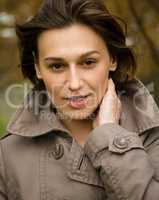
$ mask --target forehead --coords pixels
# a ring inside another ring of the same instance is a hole
[[[68,27],[60,29],[53,29],[45,31],[39,36],[38,41],[38,48],[41,55],[52,53],[56,54],[57,53],[64,53],[68,52],[69,53],[73,52],[72,53],[77,51],[83,53],[83,51],[94,50],[103,51],[107,48],[106,47],[105,43],[101,36],[98,35],[94,30],[89,27],[85,25],[77,24],[75,24]]]

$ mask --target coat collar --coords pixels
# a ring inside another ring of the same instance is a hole
[[[130,131],[134,131],[140,134],[144,133],[147,130],[159,126],[159,110],[155,102],[149,92],[146,88],[142,83],[142,82],[137,79],[134,79],[128,83],[123,91],[119,94],[122,104],[122,112],[120,121],[120,125]],[[16,112],[10,121],[7,127],[7,133],[12,134],[19,135],[27,137],[34,137],[38,136],[43,135],[51,131],[59,131],[62,133],[66,132],[68,136],[70,132],[66,128],[57,117],[55,113],[49,109],[44,109],[40,111],[35,115],[33,111],[34,106],[30,108],[28,105],[30,105],[30,102],[25,101],[22,105]],[[31,89],[31,94],[33,91]]]
[[[139,135],[143,134],[146,131],[152,128],[159,127],[159,109],[151,94],[141,81],[137,79],[134,79],[128,83],[125,87],[125,95],[121,95],[122,108],[121,121],[121,126],[127,129],[127,130],[139,133]]]

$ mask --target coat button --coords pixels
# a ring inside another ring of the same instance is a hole
[[[55,144],[55,146],[54,146],[52,151],[50,153],[49,151],[49,156],[53,156],[55,160],[56,159],[57,160],[61,158],[64,154],[64,148],[62,144]]]
[[[114,138],[113,145],[116,147],[120,149],[124,149],[128,148],[130,142],[128,138],[120,137],[118,136]]]

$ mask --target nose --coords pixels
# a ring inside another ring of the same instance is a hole
[[[72,91],[79,90],[82,85],[80,74],[76,68],[76,66],[74,66],[70,67],[70,68],[68,76],[68,81],[69,89]]]

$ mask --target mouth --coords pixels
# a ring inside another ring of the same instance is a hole
[[[86,95],[73,96],[64,98],[64,99],[73,101],[83,99],[89,96],[90,94]]]
[[[90,96],[90,93],[89,95],[85,95],[75,96],[64,98],[69,102],[69,106],[75,109],[80,109],[86,107],[88,99],[88,96]]]

